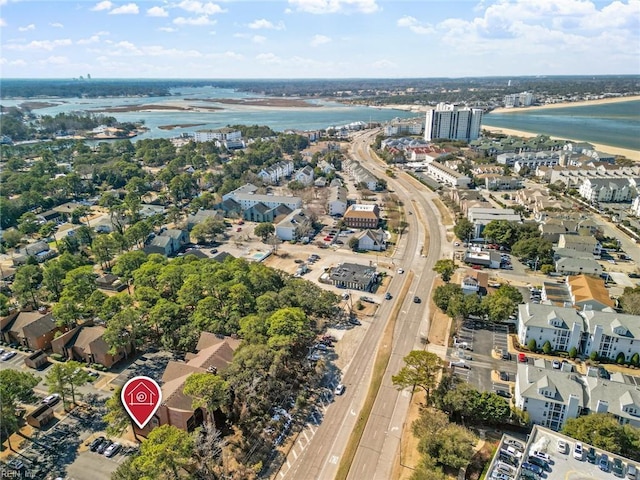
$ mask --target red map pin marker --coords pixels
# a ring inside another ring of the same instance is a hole
[[[160,406],[162,398],[162,393],[160,387],[157,382],[150,378],[145,376],[138,376],[129,380],[122,389],[121,394],[121,400],[127,412],[141,430],[150,420]]]

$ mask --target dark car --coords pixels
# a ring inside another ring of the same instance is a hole
[[[543,475],[544,471],[540,466],[527,462],[526,462],[521,465],[522,469],[525,469],[533,472],[539,475]]]
[[[500,380],[503,381],[509,381],[509,374],[506,372],[500,372]]]
[[[508,391],[501,389],[499,389],[494,392],[497,394],[497,395],[507,399],[512,397],[511,393],[508,392]]]
[[[392,299],[392,296],[388,291],[385,295],[385,299],[388,300]]]
[[[529,456],[528,462],[541,468],[545,470],[550,470],[549,464],[544,460],[538,457],[534,456]]]
[[[413,301],[415,303],[421,303],[421,299],[417,296],[414,296]]]
[[[105,451],[112,443],[110,440],[106,439],[96,448],[96,452],[99,454],[103,454]]]
[[[587,450],[586,458],[589,463],[594,464],[596,463],[597,457],[595,449],[596,448],[590,447],[588,451]]]
[[[90,451],[95,452],[101,444],[105,441],[105,437],[101,436],[92,441],[89,447]]]
[[[603,453],[599,460],[598,464],[598,468],[604,472],[608,472],[609,470],[609,462],[608,455]]]
[[[613,460],[612,471],[616,477],[624,477],[624,472],[625,470],[622,462],[620,458],[616,458]]]

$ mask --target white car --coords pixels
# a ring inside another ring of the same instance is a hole
[[[573,452],[573,457],[577,460],[583,461],[583,455],[584,451],[583,450],[583,446],[581,442],[576,442]]]
[[[48,405],[52,405],[56,403],[60,400],[60,395],[56,393],[53,394],[46,397],[42,400],[42,403]]]
[[[401,268],[400,267],[397,271],[398,274],[403,274],[404,272],[405,271]]]
[[[509,475],[505,473],[494,470],[490,478],[494,480],[513,480],[513,478]]]
[[[550,455],[540,451],[534,451],[532,455],[548,462],[552,461]]]
[[[14,351],[8,351],[5,353],[1,355],[3,356],[0,357],[2,361],[6,361],[16,356],[16,352]]]
[[[557,443],[558,452],[561,453],[565,454],[568,453],[568,443],[565,441],[560,439]]]
[[[341,395],[343,394],[345,390],[345,386],[342,384],[338,384],[335,389],[334,393],[336,394],[334,395]]]

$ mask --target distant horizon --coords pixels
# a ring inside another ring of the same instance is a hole
[[[198,79],[469,78],[494,76],[496,72],[502,77],[544,76],[637,75],[640,58],[640,0],[565,0],[561,2],[535,2],[528,0],[423,0],[272,0],[268,1],[216,0],[112,0],[1,0],[0,24],[2,53],[0,59],[4,78],[60,79],[75,78],[90,72],[93,78]]]
[[[153,81],[157,80],[174,81],[184,80],[189,81],[193,80],[202,81],[278,81],[282,80],[303,81],[312,81],[316,80],[329,81],[334,80],[338,81],[377,80],[454,80],[477,79],[511,79],[578,78],[634,77],[640,78],[640,73],[630,73],[626,74],[618,73],[594,75],[590,74],[569,74],[547,75],[543,74],[529,75],[487,75],[465,76],[395,77],[376,76],[346,77],[95,77],[89,71],[90,79],[84,74],[76,76],[62,77],[0,77],[0,83],[5,80],[43,81],[50,80],[83,80],[87,81],[102,80],[136,80]]]

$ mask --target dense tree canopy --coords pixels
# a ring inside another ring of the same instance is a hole
[[[640,461],[640,429],[629,425],[622,425],[610,414],[592,414],[587,415],[575,418],[571,418],[567,420],[562,430],[563,433],[588,444],[632,459],[636,461]]]

